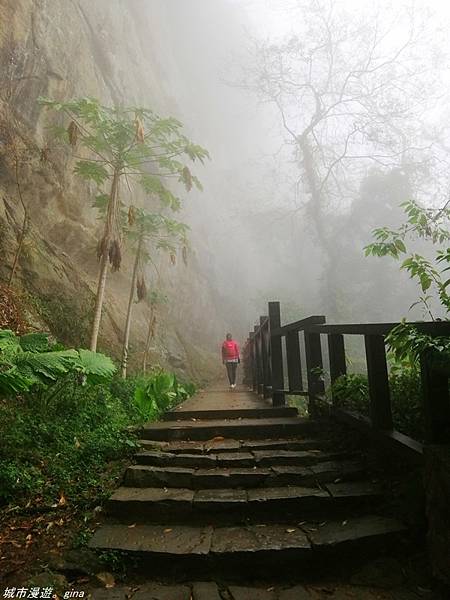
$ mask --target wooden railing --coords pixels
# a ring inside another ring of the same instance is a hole
[[[421,452],[422,444],[396,431],[393,424],[385,341],[385,336],[399,323],[343,324],[327,324],[325,316],[313,316],[281,326],[280,302],[268,302],[268,316],[261,316],[258,323],[250,333],[244,349],[246,382],[256,392],[272,400],[274,406],[285,405],[285,395],[302,395],[308,397],[308,412],[311,417],[317,417],[318,399],[325,395],[324,370],[321,336],[326,336],[328,349],[328,369],[331,384],[347,372],[344,336],[353,335],[363,336],[365,348],[369,394],[369,419],[338,408],[332,397],[331,413],[353,425],[364,428],[373,434],[387,438],[416,452]],[[421,361],[421,381],[423,404],[424,440],[428,443],[450,443],[450,422],[449,371],[435,369],[424,356]],[[434,336],[450,336],[450,321],[410,323],[422,332]],[[303,379],[302,364],[306,372],[306,387]],[[286,388],[284,368],[288,371]],[[303,345],[299,342],[303,335]]]

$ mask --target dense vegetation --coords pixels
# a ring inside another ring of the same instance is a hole
[[[157,419],[163,411],[181,401],[194,392],[193,384],[181,385],[175,376],[155,367],[146,377],[137,377],[124,380],[114,375],[116,368],[108,357],[85,350],[65,349],[49,340],[46,334],[29,334],[19,337],[6,330],[0,330],[0,473],[0,503],[33,501],[34,505],[50,506],[70,500],[79,505],[98,503],[105,491],[105,478],[117,476],[121,459],[127,458],[138,444],[132,427],[147,420]]]
[[[420,375],[417,369],[394,369],[390,374],[389,381],[391,396],[391,403],[394,425],[395,429],[417,440],[423,440],[424,434],[421,401]],[[367,376],[362,374],[348,374],[337,379],[328,392],[329,397],[333,394],[334,403],[337,406],[369,417],[369,392]]]

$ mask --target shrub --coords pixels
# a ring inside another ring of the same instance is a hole
[[[417,369],[411,368],[404,369],[393,369],[389,376],[389,383],[391,398],[391,403],[394,426],[397,430],[417,440],[423,440],[423,424],[422,399],[421,393],[420,375]],[[349,374],[340,377],[334,382],[328,391],[328,396],[333,395],[334,401],[337,406],[346,409],[368,416],[370,414],[368,381],[366,375],[354,374]]]
[[[153,420],[159,418],[162,413],[172,408],[187,398],[195,393],[195,386],[191,383],[180,383],[174,374],[166,372],[161,369],[157,369],[148,377],[139,382],[135,390],[134,398],[135,404],[141,416],[145,420]]]

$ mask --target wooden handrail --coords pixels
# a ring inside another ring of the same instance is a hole
[[[356,324],[325,324],[312,326],[310,330],[323,334],[367,335],[386,335],[394,328],[400,324],[396,322],[394,323],[378,323]],[[422,333],[425,333],[434,336],[445,336],[450,335],[450,321],[440,321],[426,322],[421,321],[417,322],[407,322],[406,324],[412,326]]]
[[[368,375],[370,410],[370,426],[377,436],[384,435],[399,445],[407,439],[408,450],[419,448],[420,444],[395,431],[393,423],[385,342],[385,336],[400,323],[359,323],[327,324],[324,316],[315,315],[281,326],[280,302],[269,302],[268,309],[269,316],[262,316],[247,340],[248,350],[246,360],[250,361],[247,370],[247,381],[251,381],[254,391],[272,399],[274,405],[284,405],[286,394],[307,395],[309,412],[312,417],[316,414],[317,398],[324,395],[323,366],[321,336],[326,335],[328,342],[328,367],[332,384],[339,377],[346,374],[345,335],[360,335],[364,337]],[[433,365],[425,356],[421,359],[421,377],[426,441],[432,443],[450,442],[450,399],[447,372]],[[433,336],[450,336],[450,321],[427,322],[421,321],[407,323],[423,333]],[[307,385],[305,390],[302,373],[306,367]],[[336,414],[342,414],[333,402]],[[299,339],[302,335],[304,340],[303,346]],[[288,386],[286,386],[285,371],[287,375]]]

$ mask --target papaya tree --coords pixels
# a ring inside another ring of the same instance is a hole
[[[135,293],[138,301],[143,300],[148,295],[144,275],[144,267],[152,260],[150,252],[151,248],[156,251],[165,250],[170,252],[171,257],[175,256],[176,246],[181,244],[184,258],[186,254],[187,238],[186,240],[187,225],[169,218],[159,213],[150,213],[143,209],[135,209],[131,207],[129,213],[129,237],[134,246],[135,254],[127,311],[122,352],[121,371],[122,377],[126,378],[130,331],[132,319],[132,310]]]
[[[209,155],[205,149],[191,142],[182,132],[182,124],[174,118],[162,118],[149,109],[140,107],[108,107],[100,104],[98,100],[90,98],[82,98],[64,102],[59,102],[47,99],[40,99],[41,104],[63,114],[69,123],[53,128],[55,135],[77,150],[74,172],[84,180],[95,184],[98,188],[97,201],[105,206],[102,233],[97,245],[97,257],[99,261],[99,270],[90,346],[91,350],[96,350],[109,264],[113,272],[119,270],[121,265],[123,228],[121,214],[124,204],[122,189],[125,182],[130,190],[133,183],[151,197],[159,200],[162,205],[176,211],[181,207],[181,201],[168,187],[168,181],[173,178],[181,182],[188,192],[195,186],[201,190],[200,181],[193,175],[183,160],[204,162]]]
[[[167,302],[167,297],[159,289],[154,289],[147,294],[147,300],[150,309],[149,312],[147,332],[146,341],[143,355],[142,366],[142,371],[145,376],[146,372],[148,357],[151,342],[155,335],[157,320],[157,314],[158,308]]]

